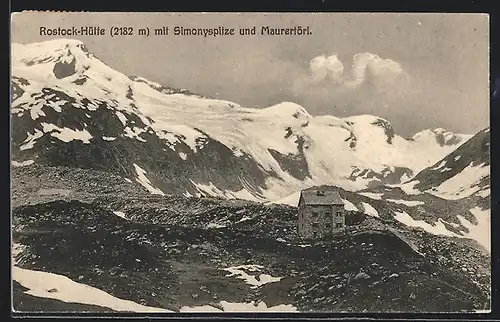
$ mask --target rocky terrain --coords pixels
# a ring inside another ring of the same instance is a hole
[[[13,241],[23,249],[15,254],[16,266],[24,269],[48,272],[68,277],[73,281],[97,288],[118,298],[130,300],[141,305],[175,311],[206,305],[216,308],[224,302],[241,303],[264,303],[269,307],[288,305],[300,311],[370,312],[383,311],[473,311],[487,307],[490,281],[489,254],[479,246],[464,239],[432,235],[420,229],[413,229],[396,221],[371,216],[355,211],[350,212],[348,229],[331,239],[318,241],[302,240],[296,233],[296,208],[283,205],[264,205],[250,201],[176,196],[155,196],[139,190],[132,196],[129,182],[117,177],[87,170],[42,168],[38,167],[14,167],[14,178]],[[53,300],[46,304],[24,294],[14,301],[14,307],[21,311],[44,305],[58,309],[62,304]],[[33,191],[24,196],[18,192],[31,191],[22,187],[58,193],[37,193]],[[70,193],[60,196],[61,185]],[[33,176],[34,171],[41,171],[45,176]],[[74,180],[85,173],[87,180]],[[433,294],[433,301],[428,302],[429,294]],[[93,309],[82,305],[81,309]]]

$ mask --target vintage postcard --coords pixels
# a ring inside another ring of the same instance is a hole
[[[21,12],[11,15],[12,278],[14,312],[146,312],[151,313],[204,312],[490,312],[491,306],[489,76],[489,17],[485,14],[349,13],[122,13]]]

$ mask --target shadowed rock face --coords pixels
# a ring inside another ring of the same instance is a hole
[[[275,160],[277,160],[280,164],[282,169],[287,172],[291,174],[291,175],[299,180],[303,180],[309,177],[310,179],[310,175],[306,159],[302,152],[300,152],[296,155],[291,154],[287,155],[284,155],[273,149],[269,149],[269,151]]]
[[[75,71],[76,61],[74,58],[68,63],[62,61],[58,62],[54,65],[53,72],[56,78],[61,79],[75,74],[76,70]]]
[[[372,124],[376,125],[384,129],[384,131],[387,137],[387,143],[392,144],[392,141],[395,135],[395,132],[391,125],[388,121],[381,119],[379,119],[372,123]]]

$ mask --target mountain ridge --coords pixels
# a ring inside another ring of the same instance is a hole
[[[44,138],[46,134],[72,145],[72,149],[87,149],[83,145],[99,136],[104,141],[98,144],[102,150],[109,145],[134,145],[137,151],[144,150],[137,143],[152,140],[149,149],[172,150],[162,157],[156,152],[159,158],[174,159],[175,163],[200,158],[209,166],[216,160],[209,161],[213,157],[231,164],[227,173],[235,184],[222,183],[222,177],[198,166],[193,174],[184,181],[195,182],[185,187],[175,187],[176,192],[183,190],[188,194],[210,193],[246,196],[250,198],[278,199],[296,190],[315,184],[334,183],[355,190],[379,184],[401,182],[402,178],[410,177],[462,143],[465,137],[446,145],[440,145],[433,142],[413,142],[396,135],[388,121],[375,116],[364,115],[341,118],[330,116],[312,116],[300,104],[285,102],[261,109],[246,108],[232,102],[207,98],[182,90],[171,89],[139,77],[131,78],[108,67],[89,52],[81,40],[52,40],[47,42],[24,45],[15,44],[13,51],[13,105],[14,123],[20,127],[15,134],[28,133],[24,138],[14,138],[14,150],[21,147],[19,162],[29,160],[27,151],[40,140],[55,142]],[[116,172],[116,165],[129,175],[135,168],[134,163],[148,171],[156,172],[160,165],[130,161],[127,165],[95,164],[98,169],[107,167]],[[167,192],[172,191],[171,184],[166,184],[164,175],[154,173],[150,179]],[[425,156],[415,154],[415,148],[426,149]],[[326,150],[330,150],[344,159],[332,158]],[[89,125],[93,118],[101,119],[100,124]],[[30,112],[31,120],[27,119],[26,112]],[[246,171],[237,171],[240,166]],[[211,149],[203,149],[208,144]]]

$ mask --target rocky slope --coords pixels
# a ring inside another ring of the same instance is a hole
[[[52,272],[105,291],[111,295],[144,305],[177,311],[183,308],[210,305],[217,307],[221,302],[264,303],[268,306],[290,305],[301,311],[472,311],[487,305],[489,276],[487,256],[469,245],[456,243],[445,237],[437,237],[424,232],[416,232],[362,216],[352,229],[331,239],[312,244],[294,237],[294,210],[277,206],[272,207],[255,204],[232,205],[234,213],[228,219],[228,209],[211,210],[207,204],[215,204],[221,201],[211,200],[204,206],[211,215],[203,221],[199,215],[200,202],[195,199],[171,200],[159,197],[155,199],[128,200],[128,204],[142,207],[142,211],[131,215],[126,219],[100,206],[102,199],[91,204],[74,201],[56,201],[14,209],[14,242],[25,246],[16,256],[17,266],[25,269]],[[184,215],[192,210],[192,215],[178,216],[169,212],[171,203],[185,205]],[[223,227],[211,227],[210,222],[224,220],[231,223]],[[241,209],[253,219],[241,221]],[[428,298],[432,292],[434,300],[429,303]],[[414,243],[426,239],[425,245]],[[53,292],[59,292],[55,284]],[[290,230],[284,234],[280,230]]]

